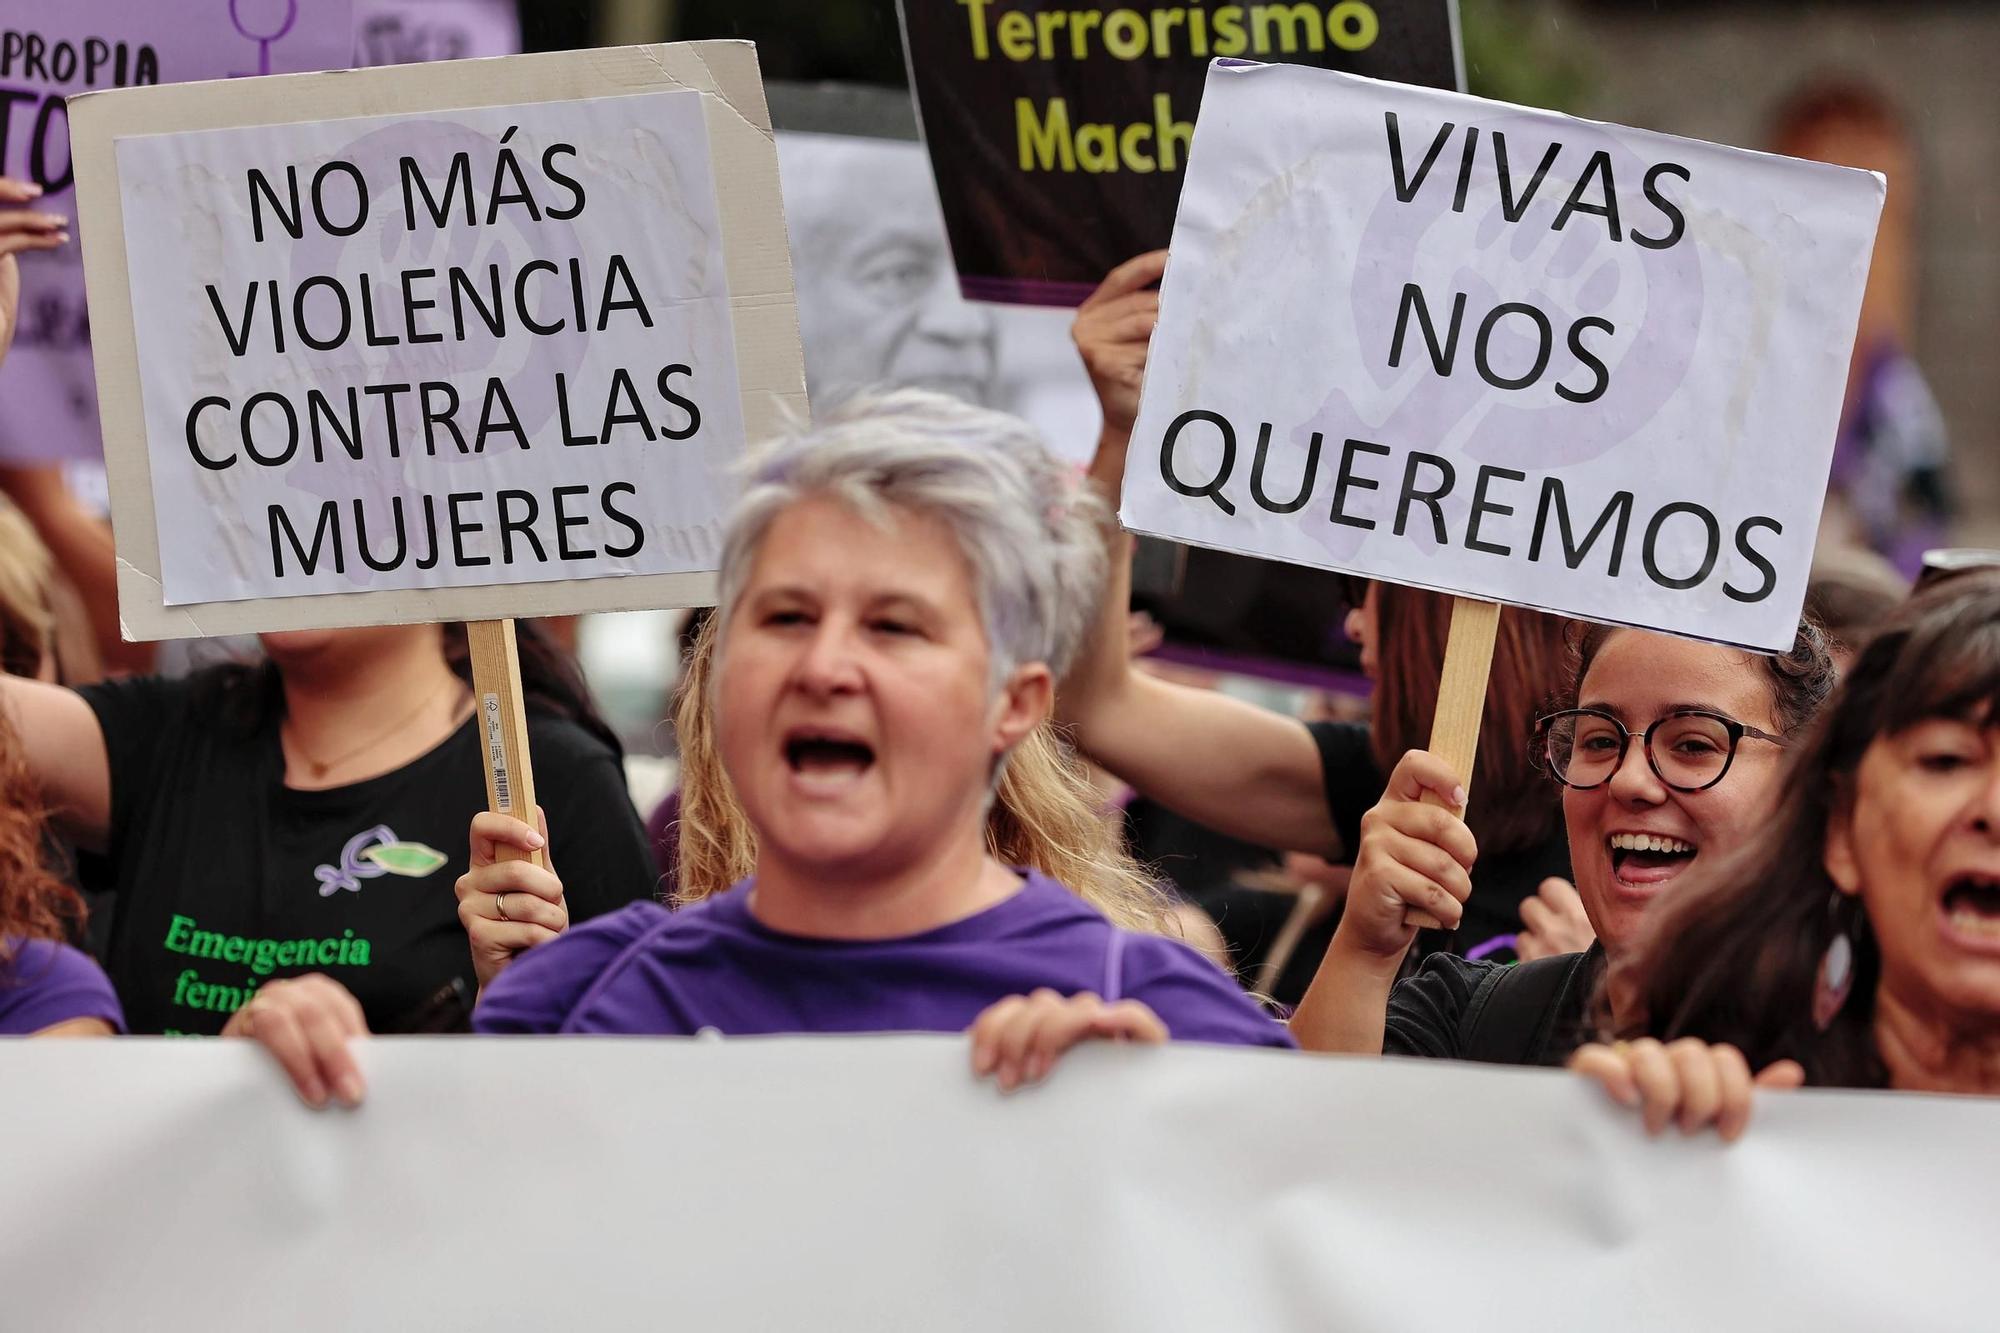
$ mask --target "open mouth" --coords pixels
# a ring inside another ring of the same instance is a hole
[[[1684,840],[1665,835],[1637,833],[1615,833],[1607,839],[1614,878],[1626,885],[1651,886],[1666,882],[1684,871],[1698,853],[1698,848]]]
[[[1966,875],[1953,880],[1944,894],[1943,907],[1952,932],[1975,938],[2000,941],[2000,880],[1976,875]]]
[[[783,747],[787,764],[796,775],[812,780],[837,781],[858,777],[871,768],[876,756],[872,747],[852,737],[829,733],[802,730],[787,736]]]

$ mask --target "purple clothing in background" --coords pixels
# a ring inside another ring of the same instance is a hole
[[[107,976],[90,957],[67,945],[40,939],[7,940],[5,961],[0,961],[0,1036],[26,1035],[63,1022],[87,1018],[103,1019],[119,1032],[124,1030],[122,1009]]]
[[[1032,870],[1018,893],[982,913],[919,935],[872,941],[811,939],[778,933],[757,922],[749,910],[749,882],[673,914],[653,903],[638,903],[578,927],[516,960],[485,992],[474,1015],[474,1030],[487,1033],[587,1033],[691,1035],[709,1028],[726,1035],[963,1031],[994,1001],[1042,988],[1141,1001],[1161,1017],[1175,1041],[1292,1046],[1289,1030],[1268,1016],[1217,966],[1178,941],[1120,930],[1077,896]]]
[[[1894,340],[1883,339],[1868,348],[1856,372],[1860,385],[1843,412],[1830,473],[1830,496],[1846,509],[1868,544],[1912,579],[1921,571],[1924,551],[1945,543],[1952,504],[1947,475],[1949,454],[1944,416],[1914,360]]]

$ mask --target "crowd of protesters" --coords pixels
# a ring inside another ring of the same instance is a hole
[[[1354,582],[1343,622],[1374,689],[1364,720],[1307,722],[1171,679],[1132,650],[1130,542],[1113,521],[1168,253],[1120,266],[1079,310],[1073,337],[1103,410],[1095,462],[1077,477],[1016,419],[927,390],[858,393],[749,454],[725,534],[717,608],[691,632],[673,723],[681,783],[650,832],[628,798],[619,747],[567,650],[524,624],[520,660],[543,807],[532,824],[486,811],[464,627],[432,625],[268,634],[248,657],[169,677],[115,640],[106,540],[33,474],[9,473],[0,546],[0,1034],[222,1034],[261,1042],[308,1103],[365,1101],[354,1042],[370,1033],[967,1033],[971,1071],[1008,1089],[1042,1080],[1079,1041],[1185,1041],[1574,1068],[1659,1128],[1742,1133],[1756,1089],[1806,1086],[2000,1093],[2000,573],[1976,557],[1942,564],[1907,594],[1895,565],[1840,549],[1831,531],[1791,649],[1772,655],[1511,608],[1502,615],[1474,773],[1463,776],[1423,748],[1438,685],[1449,600],[1409,588]],[[1215,834],[1345,867],[1304,998],[1285,1009],[1238,978],[1212,924],[1132,856],[1104,793],[1113,782]],[[1932,495],[1942,446],[1904,449],[1904,473],[1884,472],[1901,351],[1882,320],[1862,348],[1836,472],[1841,522],[1886,531],[1905,570],[1942,509],[1898,509],[1913,474]],[[12,329],[20,284],[14,254],[69,243],[26,186],[0,183],[0,334]],[[1896,129],[1858,101],[1821,98],[1786,113],[1798,150],[1831,153],[1814,135]]]

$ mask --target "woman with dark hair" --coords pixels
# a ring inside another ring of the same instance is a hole
[[[1110,573],[1091,644],[1058,693],[1057,718],[1071,727],[1078,749],[1141,795],[1208,829],[1260,846],[1349,859],[1358,847],[1362,817],[1384,792],[1385,774],[1401,753],[1426,743],[1441,667],[1451,599],[1424,591],[1356,582],[1346,626],[1376,687],[1371,723],[1304,723],[1226,696],[1161,679],[1137,667],[1126,650],[1131,542],[1120,532],[1112,536]],[[1502,614],[1475,769],[1480,798],[1470,816],[1486,851],[1455,944],[1475,952],[1510,940],[1521,927],[1520,907],[1549,876],[1567,876],[1568,864],[1555,794],[1532,773],[1528,725],[1562,667],[1563,620],[1512,607]],[[1165,251],[1121,265],[1079,310],[1074,336],[1102,404],[1105,419],[1091,479],[1110,498],[1119,495],[1158,293],[1148,288],[1164,272]]]
[[[37,1035],[109,1035],[123,1029],[121,1010],[108,980],[95,963],[68,943],[80,935],[85,906],[74,888],[50,872],[46,859],[47,842],[34,780],[23,761],[16,738],[0,714],[0,1036]]]
[[[477,983],[467,938],[458,918],[454,882],[469,866],[466,827],[487,802],[463,630],[460,626],[414,625],[266,634],[263,662],[211,668],[184,679],[130,678],[70,690],[11,677],[0,683],[0,705],[12,718],[57,828],[85,851],[85,881],[112,892],[107,962],[133,1032],[213,1034],[269,979],[318,970],[342,978],[379,1030],[462,1026]],[[578,920],[621,906],[653,883],[642,831],[625,790],[615,738],[595,715],[574,667],[524,624],[520,651],[536,776],[558,832],[552,852],[568,874],[569,910]]]
[[[2000,1094],[2000,572],[1966,575],[1915,596],[1859,653],[1822,721],[1793,755],[1779,782],[1782,797],[1758,840],[1661,911],[1625,979],[1631,1001],[1618,1027],[1629,1040],[1579,1051],[1574,1064],[1643,1112],[1654,1132],[1675,1118],[1688,1131],[1712,1122],[1731,1138],[1747,1119],[1753,1068],[1765,1084]]]
[[[1770,656],[1638,630],[1593,626],[1578,631],[1566,707],[1538,721],[1548,771],[1562,787],[1563,812],[1577,891],[1598,941],[1588,950],[1508,967],[1443,955],[1432,955],[1406,981],[1395,982],[1415,932],[1405,921],[1412,908],[1451,922],[1471,892],[1470,874],[1483,853],[1475,833],[1452,811],[1464,805],[1456,776],[1435,755],[1414,750],[1397,763],[1384,798],[1367,816],[1342,922],[1292,1027],[1306,1049],[1470,1059],[1499,1063],[1561,1064],[1588,1036],[1595,999],[1607,974],[1635,948],[1644,912],[1680,876],[1745,847],[1763,826],[1787,739],[1809,721],[1832,686],[1834,670],[1823,635],[1802,621],[1790,653]],[[1605,997],[1619,1022],[1634,1010],[1614,971]],[[1429,791],[1453,808],[1422,804]]]

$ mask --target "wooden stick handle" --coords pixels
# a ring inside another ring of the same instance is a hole
[[[1501,608],[1497,603],[1467,598],[1454,599],[1434,721],[1428,748],[1456,772],[1470,798],[1480,727]],[[1424,928],[1436,928],[1442,924],[1427,913],[1413,910],[1406,914],[1406,922]],[[1445,802],[1427,789],[1422,797],[1426,804],[1445,806]]]
[[[520,675],[515,623],[510,619],[467,622],[466,627],[473,671],[475,700],[482,743],[489,810],[536,824],[536,801]],[[501,860],[528,859],[545,868],[548,863],[545,849],[529,854],[504,845],[500,850]]]

